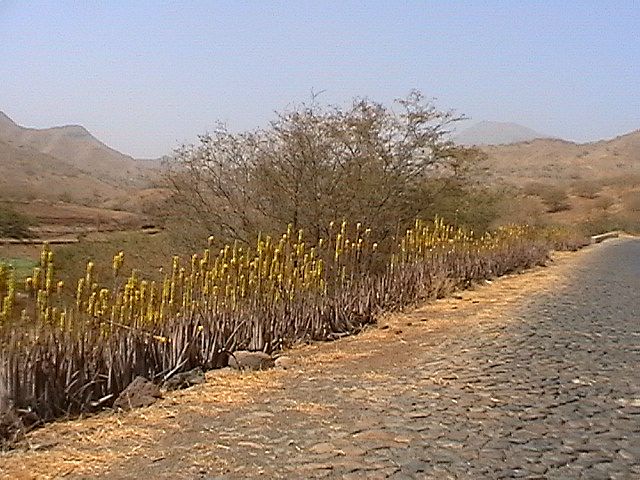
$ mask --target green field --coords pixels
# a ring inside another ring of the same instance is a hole
[[[38,262],[34,260],[26,258],[12,258],[0,257],[0,263],[8,265],[10,270],[14,272],[15,277],[18,282],[23,282],[26,278],[32,274],[34,267],[38,265]]]

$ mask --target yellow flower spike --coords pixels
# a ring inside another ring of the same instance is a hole
[[[61,280],[57,282],[56,289],[58,295],[61,295],[63,291],[64,287],[64,281]]]
[[[336,238],[335,257],[335,261],[337,262],[340,256],[341,252],[342,238],[343,238],[342,234],[338,234]]]
[[[43,315],[45,323],[51,323],[52,317],[52,311],[51,307],[46,307],[44,311],[44,315]]]
[[[125,252],[121,251],[113,257],[112,268],[113,273],[114,277],[117,277],[124,262],[124,253]]]
[[[97,296],[95,292],[90,295],[88,302],[86,311],[89,315],[93,316],[95,315],[95,311]]]
[[[45,242],[42,247],[41,253],[40,256],[40,267],[44,269],[46,268],[49,257],[49,253],[50,249],[49,244],[48,242]]]
[[[91,261],[89,261],[86,266],[86,273],[85,277],[86,283],[87,285],[91,285],[93,282],[94,263]]]
[[[86,284],[86,278],[82,278],[78,280],[78,282],[76,292],[76,299],[77,307],[80,309],[83,298],[85,292]]]
[[[42,275],[42,268],[40,267],[35,267],[33,270],[33,274],[34,288],[37,290],[41,288],[42,288],[42,284],[43,280]]]
[[[53,265],[49,263],[47,266],[47,268],[45,280],[45,288],[47,292],[47,293],[51,293],[52,291],[54,276],[53,269]]]

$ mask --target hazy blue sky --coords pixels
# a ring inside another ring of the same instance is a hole
[[[82,125],[111,146],[135,156],[150,157],[168,153],[182,141],[195,141],[197,134],[210,130],[219,119],[235,130],[264,126],[273,116],[273,112],[309,99],[311,90],[325,90],[324,102],[343,103],[355,96],[366,96],[386,103],[416,88],[437,99],[436,106],[467,114],[475,120],[513,121],[552,135],[580,141],[610,137],[640,128],[640,1],[423,1],[290,1],[286,2],[246,1],[161,2],[157,1],[0,1],[0,109],[22,125],[39,127],[73,123]]]

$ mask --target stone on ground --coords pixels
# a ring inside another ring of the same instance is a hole
[[[174,390],[186,388],[196,385],[206,383],[205,375],[203,371],[199,366],[189,371],[176,374],[168,379],[163,383],[163,387],[167,390]]]
[[[156,402],[162,395],[158,386],[144,377],[138,376],[128,385],[118,397],[112,406],[116,409],[129,410],[135,408],[148,406]]]
[[[237,351],[229,356],[229,366],[235,369],[242,370],[264,370],[272,368],[275,366],[275,361],[271,356],[263,352],[241,351]]]

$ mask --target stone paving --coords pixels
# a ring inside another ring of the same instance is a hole
[[[467,318],[457,329],[433,328],[423,309],[402,317],[402,325],[392,324],[386,332],[390,342],[366,342],[366,337],[334,343],[333,360],[325,363],[317,356],[297,361],[279,376],[278,387],[258,394],[248,403],[199,416],[177,415],[177,432],[161,436],[148,448],[110,466],[100,478],[304,479],[309,478],[379,479],[465,478],[640,479],[640,240],[622,239],[611,241],[585,254],[565,281],[552,285],[552,289],[527,297],[501,314],[461,315],[454,304],[449,314]],[[94,478],[82,474],[72,478]]]
[[[343,478],[347,479],[476,478],[621,479],[640,478],[640,240],[619,240],[608,243],[575,268],[573,277],[559,290],[534,297],[509,314],[514,318],[508,322],[477,322],[458,334],[404,335],[402,353],[387,359],[378,351],[374,370],[365,355],[341,362],[320,376],[310,376],[302,371],[285,381],[284,388],[238,412],[201,419],[195,445],[193,435],[185,436],[184,444],[171,443],[171,457],[143,465],[139,459],[110,472],[115,479],[142,468],[150,475],[178,478]],[[224,460],[225,466],[213,476],[209,468],[184,470],[187,465],[206,464],[208,454]]]

